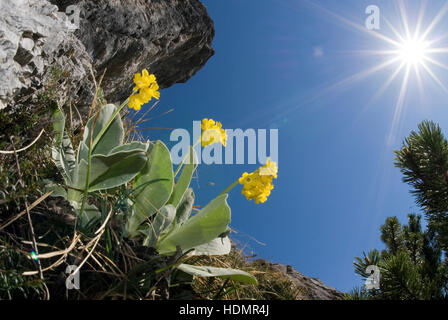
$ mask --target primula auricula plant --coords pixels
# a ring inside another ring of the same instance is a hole
[[[201,123],[201,143],[203,148],[214,143],[221,143],[225,148],[227,139],[227,135],[220,122],[216,122],[212,119],[204,118]]]
[[[277,173],[278,171],[276,163],[268,159],[267,163],[254,172],[250,173],[245,172],[242,176],[238,181],[239,183],[243,185],[242,193],[246,196],[247,200],[254,200],[256,204],[260,203],[264,203],[274,187],[272,183],[273,178],[277,178]]]
[[[139,111],[142,105],[150,102],[152,98],[159,99],[160,97],[159,87],[156,81],[156,77],[145,69],[140,73],[135,74],[134,79],[135,86],[134,91],[135,93],[130,96],[128,106],[132,109]]]
[[[193,216],[194,195],[190,183],[198,162],[192,145],[184,159],[189,158],[186,164],[183,160],[174,173],[170,151],[162,141],[150,142],[135,141],[124,144],[124,129],[120,111],[127,105],[138,112],[143,104],[149,102],[152,98],[159,99],[160,95],[156,77],[145,69],[134,77],[135,88],[131,96],[117,108],[111,104],[101,105],[85,126],[84,135],[75,153],[65,128],[65,116],[60,109],[54,115],[54,130],[55,134],[52,158],[64,179],[64,187],[47,180],[47,187],[53,191],[53,196],[62,196],[68,200],[77,216],[77,224],[81,231],[95,224],[104,223],[105,211],[104,204],[120,188],[126,190],[124,204],[112,206],[113,216],[123,218],[122,236],[155,249],[161,256],[204,255],[219,255],[228,254],[231,249],[231,243],[229,238],[231,214],[230,208],[227,202],[228,191],[240,183],[244,185],[242,193],[250,200],[254,199],[256,203],[262,203],[267,199],[273,186],[272,179],[277,177],[277,168],[275,163],[270,161],[264,166],[250,174],[246,173]],[[215,276],[250,283],[257,283],[254,276],[239,270],[182,264],[178,264],[176,268],[190,275],[211,277]],[[226,145],[227,135],[221,124],[211,119],[203,119],[201,137],[195,145],[200,142],[203,147],[217,142]],[[96,207],[90,199],[104,199],[101,210]]]

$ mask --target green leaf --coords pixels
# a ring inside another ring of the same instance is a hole
[[[65,129],[65,116],[61,109],[57,109],[53,114],[52,118],[53,120],[53,130],[55,134],[55,137],[54,137],[56,144],[60,144],[62,141],[63,136]]]
[[[258,284],[257,279],[252,275],[246,272],[239,270],[227,268],[220,268],[208,266],[196,266],[185,264],[179,264],[178,269],[184,272],[195,276],[206,277],[216,277],[233,280],[249,284]]]
[[[92,157],[91,164],[89,184],[89,191],[103,190],[113,188],[125,184],[134,178],[140,171],[144,167],[147,160],[146,152],[137,149],[129,151],[123,151],[107,155],[95,155]]]
[[[214,199],[205,207],[201,211],[190,218],[183,225],[177,225],[164,236],[160,238],[156,246],[157,251],[161,254],[169,254],[176,251],[176,246],[180,246],[183,251],[193,248],[202,244],[208,243],[218,237],[221,233],[225,232],[231,219],[230,207],[228,205],[226,200],[228,196],[227,194],[223,194]]]
[[[88,165],[87,161],[83,159],[81,159],[77,165],[75,167],[73,174],[73,181],[71,185],[74,189],[84,190],[86,182]],[[70,195],[70,191],[69,189],[69,193]]]
[[[71,201],[69,201],[78,217],[80,224],[81,227],[85,227],[95,219],[100,219],[101,217],[101,213],[95,205],[93,205],[86,203],[82,215],[80,215],[81,208],[82,204],[81,202]]]
[[[155,212],[165,205],[170,197],[173,189],[173,174],[171,158],[169,150],[160,140],[149,146],[148,153],[148,159],[145,165],[136,178],[134,184],[134,199],[135,201],[134,212],[128,221],[127,230],[130,234],[134,234],[138,227],[145,218],[152,216]]]
[[[219,237],[205,244],[200,245],[194,248],[194,255],[225,255],[231,252],[231,242],[229,238],[230,237]]]
[[[121,145],[123,141],[124,135],[123,123],[119,114],[117,114],[114,120],[98,142],[93,151],[92,149],[92,154],[99,154],[106,155],[110,153],[112,149],[116,147]],[[103,106],[95,123],[92,138],[93,142],[101,130],[107,123],[112,116],[116,109],[116,108],[112,103],[107,105]],[[83,137],[83,141],[87,147],[90,145],[90,133],[92,128],[92,124],[96,117],[96,113],[93,117],[88,120]]]
[[[67,192],[67,200],[71,202],[82,202],[83,192],[79,191],[69,188]]]
[[[54,140],[54,144],[51,150],[52,154],[52,158],[59,171],[65,180],[66,184],[70,184],[72,181],[72,174],[76,165],[76,161],[72,144],[70,139],[67,134],[65,130],[65,117],[62,111],[59,109],[54,112],[53,117],[53,130],[55,134]]]
[[[185,192],[189,186],[191,181],[192,176],[194,171],[197,167],[198,162],[196,154],[193,148],[194,147],[190,147],[189,154],[188,153],[189,161],[183,167],[182,172],[178,180],[175,185],[173,192],[169,201],[168,202],[177,208]]]
[[[78,164],[81,160],[83,160],[87,162],[88,158],[88,151],[89,153],[88,146],[82,141],[81,141],[78,148],[77,160]]]
[[[75,167],[73,174],[73,182],[69,187],[67,191],[67,200],[71,203],[74,208],[76,203],[81,203],[83,198],[83,194],[82,190],[84,190],[86,181],[87,173],[87,163],[85,160],[81,160]],[[80,204],[79,207],[80,210]]]
[[[132,151],[139,150],[145,152],[147,152],[149,145],[148,143],[143,143],[138,141],[134,141],[129,143],[118,146],[111,150],[110,153],[111,154],[124,151]]]
[[[185,222],[189,217],[191,213],[193,207],[195,196],[192,188],[188,188],[184,194],[178,206],[176,214],[176,223],[181,224]]]
[[[171,225],[175,218],[176,210],[174,206],[170,205],[167,205],[162,207],[158,213],[157,212],[155,218],[145,231],[144,234],[147,234],[147,238],[145,240],[144,246],[155,247],[157,241],[160,235],[166,231]]]
[[[46,179],[45,178],[42,182],[44,186],[44,192],[54,191],[53,192],[51,195],[51,197],[60,197],[67,198],[67,191],[61,186],[50,180]]]

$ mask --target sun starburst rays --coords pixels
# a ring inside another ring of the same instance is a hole
[[[381,73],[385,78],[375,90],[372,95],[361,109],[360,113],[369,108],[391,88],[397,84],[396,95],[392,104],[393,116],[389,134],[389,138],[397,136],[403,110],[406,106],[406,96],[414,92],[410,88],[415,84],[418,93],[422,99],[426,90],[436,88],[448,93],[448,85],[444,84],[447,74],[442,72],[448,71],[448,33],[441,28],[441,23],[447,15],[448,9],[448,0],[443,3],[438,11],[429,0],[422,0],[418,8],[412,1],[406,3],[402,0],[394,0],[397,16],[393,19],[387,19],[385,11],[381,10],[381,31],[368,30],[365,25],[350,19],[344,15],[339,14],[322,5],[315,1],[303,0],[306,6],[326,15],[334,23],[346,28],[352,32],[374,40],[364,44],[362,49],[352,50],[354,48],[336,51],[340,54],[347,54],[359,58],[373,58],[366,67],[341,75],[322,84],[312,93],[293,98],[285,104],[285,109],[280,112],[278,118],[282,117],[316,101],[329,94],[334,94],[348,89],[353,85]],[[294,6],[290,9],[300,11],[300,7]],[[412,50],[417,46],[417,52]],[[415,12],[409,8],[415,8]]]
[[[424,85],[421,78],[421,68],[445,91],[446,88],[430,67],[425,62],[429,62],[433,65],[445,69],[447,67],[431,56],[432,54],[448,52],[448,48],[443,47],[437,48],[432,46],[447,36],[445,35],[437,39],[429,39],[430,34],[445,15],[448,9],[448,2],[446,2],[422,33],[421,32],[424,14],[426,9],[427,1],[423,1],[419,11],[417,21],[413,31],[411,31],[406,9],[403,0],[399,0],[398,3],[399,8],[405,35],[399,33],[387,19],[385,20],[389,27],[398,39],[399,45],[389,53],[397,56],[408,66],[414,68],[416,74],[419,87]],[[403,77],[403,83],[408,82],[409,73]],[[377,54],[384,54],[384,50],[378,50]],[[397,70],[401,67],[398,65]]]
[[[339,21],[355,27],[356,31],[362,31],[380,40],[384,43],[384,48],[376,49],[351,51],[360,54],[382,56],[384,60],[377,64],[339,81],[333,86],[338,86],[354,80],[359,80],[375,73],[385,68],[395,64],[392,73],[381,87],[377,91],[372,99],[373,101],[383,94],[400,74],[402,74],[401,83],[395,107],[389,139],[394,137],[403,112],[406,95],[411,78],[415,77],[420,93],[424,93],[424,80],[432,79],[436,85],[448,93],[448,89],[433,69],[435,67],[448,70],[448,65],[443,64],[436,56],[448,53],[448,47],[437,47],[437,44],[448,38],[448,33],[438,37],[432,37],[432,33],[448,11],[448,0],[426,27],[423,24],[424,17],[427,5],[427,1],[422,1],[415,24],[411,25],[405,5],[403,0],[397,0],[399,14],[401,18],[401,30],[397,28],[397,24],[392,24],[383,14],[382,18],[391,32],[391,36],[386,36],[381,32],[373,31],[369,31],[363,27],[333,13],[330,14],[337,17]],[[425,79],[424,74],[430,77]]]
[[[398,0],[398,5],[401,17],[404,32],[400,33],[388,20],[385,20],[387,24],[397,39],[399,43],[389,54],[399,57],[400,63],[397,67],[392,75],[381,89],[383,93],[401,70],[406,67],[403,77],[400,90],[395,107],[391,130],[389,134],[389,142],[392,143],[402,115],[406,94],[411,76],[411,69],[414,70],[417,83],[420,93],[424,92],[424,86],[422,77],[424,73],[428,74],[431,79],[441,88],[448,93],[447,88],[431,68],[432,65],[447,70],[448,66],[437,60],[433,55],[448,52],[448,48],[443,47],[439,48],[435,47],[437,43],[446,37],[446,35],[435,39],[430,37],[431,33],[447,12],[448,8],[448,2],[446,2],[438,13],[431,21],[427,27],[423,31],[423,19],[426,8],[427,1],[423,1],[419,11],[417,20],[413,30],[411,30],[406,9],[402,0]],[[384,54],[384,50],[378,50],[377,55]]]
[[[448,47],[435,47],[436,44],[444,39],[448,38],[448,33],[436,38],[430,38],[431,33],[440,22],[448,11],[448,0],[424,29],[423,21],[428,1],[422,1],[414,27],[410,25],[407,10],[403,0],[397,0],[398,9],[401,19],[402,31],[400,32],[383,14],[381,18],[392,32],[393,36],[387,36],[381,32],[367,30],[364,26],[356,23],[325,8],[309,3],[309,4],[334,17],[342,23],[371,36],[384,42],[386,46],[382,49],[378,49],[350,51],[352,53],[358,53],[370,55],[386,56],[386,61],[380,62],[377,66],[371,67],[367,70],[362,71],[341,80],[331,87],[357,79],[363,78],[383,69],[393,61],[398,62],[396,68],[393,72],[394,76],[393,79],[397,77],[397,71],[399,72],[403,70],[402,62],[412,67],[417,75],[417,81],[419,86],[423,84],[421,76],[423,71],[429,75],[443,90],[446,90],[445,86],[425,62],[428,62],[440,68],[446,69],[444,65],[433,56],[437,54],[444,54],[448,53]],[[402,80],[404,82],[410,80],[405,78],[406,74],[404,74]]]

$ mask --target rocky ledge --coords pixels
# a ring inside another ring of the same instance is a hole
[[[259,259],[255,261],[255,262],[261,265],[267,266],[272,269],[282,273],[302,292],[306,300],[339,300],[344,299],[345,294],[333,288],[326,285],[320,280],[316,278],[311,278],[304,275],[299,272],[289,265],[284,265],[275,263],[271,263],[263,259]]]

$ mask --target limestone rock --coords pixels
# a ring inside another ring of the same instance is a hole
[[[36,99],[37,95],[44,90],[44,86],[52,81],[60,81],[57,96],[59,104],[65,104],[69,98],[75,100],[79,98],[88,96],[90,90],[85,80],[89,72],[90,60],[84,46],[69,29],[70,23],[64,13],[59,13],[57,7],[44,0],[1,0],[0,6],[0,109],[10,106],[16,109]],[[62,76],[66,71],[67,76]]]
[[[205,6],[198,0],[21,0],[0,0],[0,110],[9,107],[10,112],[28,107],[50,86],[57,87],[57,92],[52,92],[56,97],[59,105],[75,104],[81,109],[81,114],[90,104],[94,93],[90,67],[97,76],[107,69],[102,86],[107,100],[114,103],[123,101],[131,92],[133,74],[145,68],[156,75],[162,89],[177,83],[186,81],[196,73],[214,53],[211,45],[214,35],[213,22],[208,15]],[[78,20],[75,13],[79,13]]]

